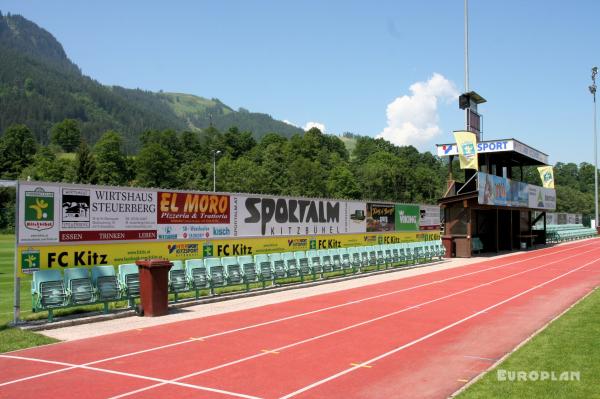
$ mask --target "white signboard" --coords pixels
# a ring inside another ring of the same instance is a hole
[[[436,230],[440,228],[440,207],[433,205],[420,205],[420,221],[419,226],[420,230]]]
[[[537,186],[532,185],[528,185],[529,195],[529,208],[539,209],[554,210],[556,209],[556,194],[555,189],[545,188]]]
[[[320,199],[312,199],[281,197],[256,196],[234,196],[233,201],[233,219],[237,221],[234,225],[233,236],[276,236],[357,233],[366,231],[366,204],[361,202],[354,202]]]
[[[547,155],[528,146],[516,140],[511,139],[509,140],[482,141],[477,143],[477,153],[490,153],[508,151],[514,151],[539,161],[545,164],[549,163]],[[453,155],[458,155],[458,149],[456,143],[452,144],[443,144],[437,145],[437,155],[441,157]]]
[[[19,211],[19,242],[26,243],[47,242],[100,241],[125,240],[156,239],[156,192],[151,190],[120,188],[109,188],[86,186],[62,186],[45,183],[21,182],[19,186],[19,193],[21,204]]]
[[[59,184],[38,182],[19,182],[18,244],[39,244],[153,240],[204,240],[214,238],[239,237],[288,236],[303,236],[367,232],[367,202],[254,195],[236,195],[224,193],[209,193]],[[424,229],[439,229],[439,206],[422,206],[420,222]],[[389,219],[388,223],[393,226],[394,219]],[[390,204],[395,208],[402,205]]]

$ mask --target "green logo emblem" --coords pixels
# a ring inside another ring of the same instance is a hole
[[[465,158],[471,158],[475,156],[475,147],[473,143],[471,142],[467,142],[462,145],[462,151]]]
[[[40,270],[40,251],[38,250],[28,249],[21,252],[21,269],[23,273],[27,274],[31,274],[35,271]]]
[[[310,249],[312,250],[316,250],[317,248],[317,244],[316,240],[312,239],[314,240],[310,240]]]
[[[378,244],[381,244],[379,245],[383,244],[384,240],[384,237],[382,236],[378,236]]]
[[[25,191],[25,197],[24,212],[25,228],[33,230],[40,230],[51,229],[54,225],[54,193],[45,191],[44,189],[38,187],[33,191]]]
[[[420,209],[418,205],[411,205],[397,204],[395,211],[395,225],[397,231],[414,231],[419,230],[420,214]]]
[[[210,257],[214,256],[213,245],[208,243],[204,243],[206,244],[203,244],[203,257]]]

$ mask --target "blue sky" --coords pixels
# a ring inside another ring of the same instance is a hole
[[[0,11],[21,14],[49,31],[61,42],[70,58],[88,75],[104,84],[136,88],[181,92],[216,98],[235,108],[242,107],[299,125],[315,122],[323,124],[327,132],[337,134],[347,131],[375,137],[391,125],[390,134],[408,123],[415,129],[403,129],[404,141],[413,142],[422,150],[433,150],[433,144],[452,141],[451,131],[463,128],[464,118],[453,95],[464,90],[463,41],[463,0],[411,1],[170,1],[104,1],[100,2],[0,0]],[[551,162],[593,162],[592,97],[588,91],[591,67],[600,63],[600,2],[578,0],[570,2],[556,0],[506,1],[470,0],[471,87],[489,100],[481,108],[485,139],[514,137],[550,155]],[[391,102],[391,122],[385,115]],[[420,87],[424,97],[409,88]]]

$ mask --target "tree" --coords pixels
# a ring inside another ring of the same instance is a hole
[[[251,132],[244,132],[240,133],[236,127],[231,127],[222,137],[222,142],[218,147],[227,153],[231,154],[234,159],[238,158],[251,150],[256,144]]]
[[[117,132],[111,131],[107,131],[94,146],[94,153],[96,158],[97,172],[97,182],[101,184],[116,185],[125,185],[129,179],[130,175],[125,155],[123,151],[123,141],[121,137]]]
[[[169,154],[177,159],[181,158],[183,149],[179,138],[177,134],[174,130],[165,130],[163,131],[146,131],[141,135],[140,140],[142,144],[142,148],[151,144],[158,144],[169,152]]]
[[[75,180],[77,183],[94,184],[96,181],[96,163],[95,159],[86,142],[81,140],[75,159]]]
[[[37,143],[33,135],[27,126],[23,125],[11,125],[0,139],[0,176],[4,178],[15,179],[27,165],[30,165],[37,150]]]
[[[358,186],[356,177],[345,164],[340,164],[333,169],[330,173],[327,182],[327,187],[328,197],[334,198],[353,199],[360,199],[361,195],[360,187]]]
[[[55,182],[69,181],[69,173],[72,166],[72,161],[68,159],[57,159],[56,155],[50,148],[42,146],[33,158],[33,162],[22,170],[20,176],[21,178],[29,180]]]
[[[64,119],[63,121],[54,125],[51,131],[51,143],[59,145],[66,152],[73,152],[79,145],[81,141],[81,133],[78,121],[73,119]]]
[[[177,176],[177,160],[171,155],[169,151],[158,143],[150,143],[142,148],[135,161],[136,179],[138,185],[146,187],[173,188],[178,187]]]
[[[226,156],[219,159],[217,166],[217,189],[221,191],[236,192],[259,193],[263,193],[269,181],[264,169],[245,156],[233,160],[230,156]]]

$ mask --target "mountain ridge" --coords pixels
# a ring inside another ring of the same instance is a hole
[[[53,125],[67,118],[79,119],[84,138],[93,145],[106,130],[114,130],[123,134],[128,151],[134,151],[139,148],[139,136],[146,130],[188,130],[200,132],[210,126],[224,131],[234,126],[240,131],[250,131],[257,140],[267,133],[273,132],[289,137],[295,134],[302,134],[303,130],[273,118],[269,114],[250,112],[242,108],[235,110],[215,98],[209,99],[191,94],[154,92],[117,86],[106,86],[83,74],[78,66],[69,59],[60,42],[49,32],[20,15],[4,14],[0,11],[0,71],[0,133],[13,123],[26,123],[41,143],[49,143],[49,131]]]

